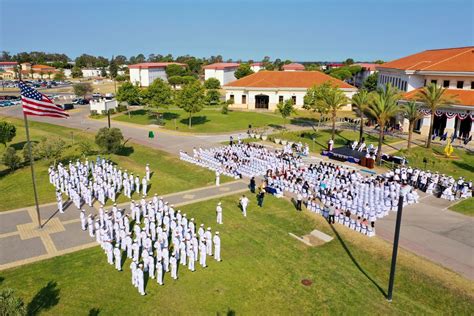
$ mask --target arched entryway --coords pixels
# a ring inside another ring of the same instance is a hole
[[[458,134],[457,136],[460,137],[469,137],[471,131],[472,125],[472,119],[470,115],[468,115],[468,116],[461,120],[458,116],[456,119],[456,127],[460,126],[459,127],[457,130]]]
[[[269,107],[269,96],[267,95],[256,95],[255,98],[255,108],[258,109],[268,109]]]

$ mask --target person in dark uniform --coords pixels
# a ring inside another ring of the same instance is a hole
[[[256,184],[255,177],[252,177],[250,180],[250,182],[249,187],[251,192],[254,193],[255,193]]]

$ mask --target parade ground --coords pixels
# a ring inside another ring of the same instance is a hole
[[[472,311],[473,247],[471,232],[474,218],[450,211],[451,202],[422,194],[419,203],[404,208],[394,302],[390,303],[386,300],[391,251],[395,224],[395,212],[377,222],[377,236],[369,238],[338,224],[331,226],[321,217],[305,210],[299,214],[288,198],[267,197],[263,208],[258,208],[248,189],[248,179],[239,180],[223,177],[220,187],[215,187],[213,172],[180,161],[177,157],[179,150],[192,151],[193,146],[205,148],[218,146],[232,135],[237,138],[243,131],[224,134],[203,135],[187,134],[157,129],[151,126],[114,121],[113,125],[120,128],[133,151],[127,155],[110,156],[112,160],[138,173],[143,173],[143,166],[150,162],[153,173],[149,197],[156,192],[187,214],[218,229],[223,237],[222,262],[218,264],[210,260],[209,267],[195,273],[183,269],[177,282],[165,276],[165,286],[158,286],[155,280],[149,278],[146,285],[147,296],[140,298],[131,286],[129,273],[116,271],[106,263],[103,252],[92,237],[81,230],[77,209],[70,203],[66,205],[64,214],[59,214],[54,198],[54,191],[47,178],[47,165],[37,164],[43,200],[41,210],[43,228],[39,230],[33,201],[29,190],[27,172],[22,185],[28,194],[16,192],[12,177],[7,186],[4,181],[14,175],[3,175],[2,188],[16,197],[2,202],[0,217],[0,281],[2,286],[13,287],[25,300],[31,313],[46,311],[56,314],[88,313],[92,315],[122,313],[178,313],[220,314],[251,313],[257,309],[262,313],[292,314],[296,310],[304,314],[317,313],[422,313],[426,314],[437,313],[468,314]],[[73,111],[68,122],[33,117],[31,124],[33,139],[58,134],[72,144],[72,133],[76,141],[90,137],[107,122],[88,118],[84,109]],[[334,238],[330,242],[309,246],[292,237],[306,235],[315,229]],[[248,217],[242,218],[237,200],[243,193],[250,197]],[[22,112],[11,108],[0,113],[6,120],[18,124]],[[224,225],[215,225],[215,206],[219,200],[223,203]],[[88,213],[97,214],[98,202],[91,207],[83,206]],[[119,206],[128,207],[128,199],[119,195]],[[155,139],[148,138],[149,129],[155,130]],[[18,140],[22,139],[22,129],[18,128]],[[124,261],[124,271],[128,270],[129,261]],[[174,304],[159,304],[172,299]],[[392,141],[394,148],[401,142]],[[316,155],[312,159],[326,159]],[[67,150],[74,152],[74,145]]]

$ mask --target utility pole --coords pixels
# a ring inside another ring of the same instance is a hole
[[[390,275],[388,290],[387,299],[390,303],[392,300],[395,275],[397,257],[398,253],[398,249],[400,233],[401,224],[403,207],[404,196],[408,193],[411,188],[409,185],[405,185],[400,189],[400,193],[398,203],[398,209],[397,213],[395,230],[394,237],[392,256]]]

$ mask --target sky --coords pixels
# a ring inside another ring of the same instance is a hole
[[[178,56],[188,54],[199,57],[222,55],[225,59],[260,60],[265,56],[296,61],[340,61],[350,57],[357,61],[390,60],[428,49],[469,46],[474,44],[474,0],[337,0],[313,1],[289,0],[284,1],[244,0],[176,0],[172,1],[150,0],[0,0],[0,49],[14,53],[33,50],[50,52],[65,53],[72,59],[84,53],[109,57],[113,55],[157,54]]]

